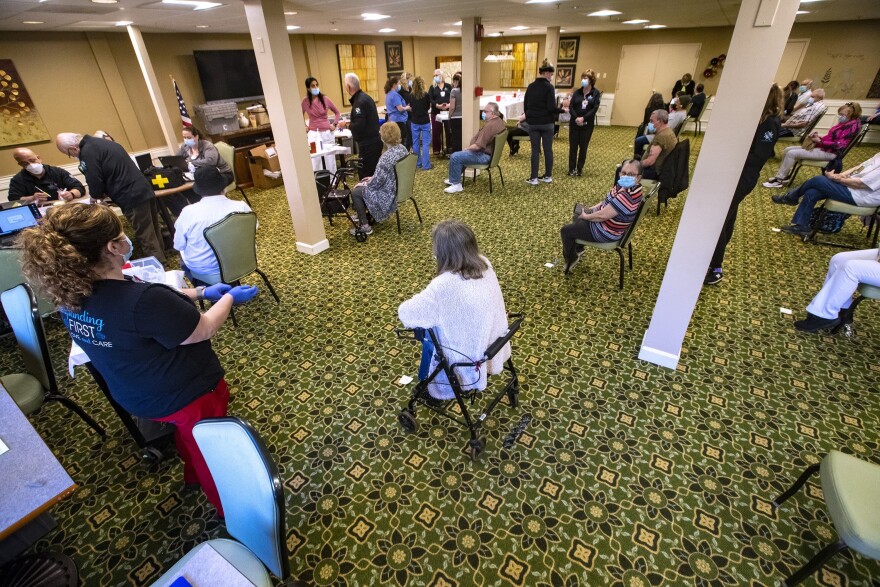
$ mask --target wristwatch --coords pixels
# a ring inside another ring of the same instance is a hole
[[[194,289],[196,289],[197,301],[205,300],[204,291],[205,293],[205,286],[199,286]]]

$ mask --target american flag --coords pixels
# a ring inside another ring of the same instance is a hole
[[[173,83],[179,108],[180,114],[182,120],[183,126],[188,127],[192,127],[193,125],[192,121],[187,111],[185,103],[175,79],[171,78]]]

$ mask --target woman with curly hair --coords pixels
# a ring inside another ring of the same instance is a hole
[[[121,270],[132,254],[132,245],[115,213],[103,205],[73,204],[50,210],[42,225],[24,230],[18,241],[22,248],[24,276],[57,306],[72,339],[83,349],[106,382],[112,398],[134,416],[175,424],[177,449],[184,463],[184,483],[189,487],[200,485],[221,518],[224,514],[214,481],[193,437],[191,428],[202,418],[226,415],[229,397],[223,369],[209,341],[225,321],[233,304],[246,303],[258,293],[256,286],[231,287],[225,284],[177,291],[163,284],[146,283],[126,277]],[[193,302],[204,299],[215,303],[202,315]]]

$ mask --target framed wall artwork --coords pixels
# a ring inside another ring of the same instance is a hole
[[[461,71],[461,63],[462,59],[460,55],[454,56],[439,56],[435,57],[435,69],[441,69],[444,74],[444,78],[447,83],[451,83],[452,76],[457,72]],[[431,75],[425,79],[426,83],[430,86],[433,74],[429,74]]]
[[[402,42],[400,41],[387,41],[384,43],[385,51],[386,69],[390,72],[398,72],[404,69]]]
[[[362,90],[369,95],[376,99],[378,95],[377,66],[376,49],[375,45],[355,44],[337,44],[337,53],[342,93],[347,104],[349,99],[345,90],[344,77],[347,72],[354,72],[359,78]]]
[[[0,147],[5,147],[28,144],[51,140],[48,131],[12,61],[8,59],[0,59]]]
[[[537,73],[538,61],[538,43],[517,43],[501,45],[501,52],[509,51],[513,59],[501,61],[501,86],[507,88],[523,88],[533,81]]]
[[[580,36],[575,37],[560,37],[558,50],[557,61],[560,62],[576,62],[578,57],[579,44]]]
[[[558,88],[572,88],[575,72],[576,65],[572,64],[568,64],[564,65],[557,65],[556,70],[556,75],[555,86]]]

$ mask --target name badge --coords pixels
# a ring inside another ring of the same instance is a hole
[[[585,109],[587,108],[588,104],[588,100],[583,100],[582,104],[582,108]]]
[[[441,91],[440,96],[441,98],[445,97],[445,91]]]

